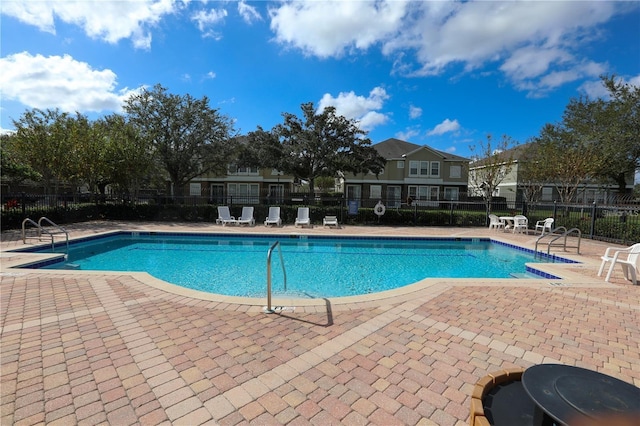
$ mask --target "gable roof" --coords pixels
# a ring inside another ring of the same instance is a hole
[[[534,142],[527,143],[516,145],[499,153],[506,159],[510,159],[512,163],[525,162],[538,159],[537,158],[536,146]],[[470,165],[471,169],[485,166],[492,161],[486,158],[482,158],[471,162]]]
[[[427,149],[442,157],[446,161],[459,161],[468,162],[469,159],[432,148],[425,145],[423,146],[394,138],[389,138],[372,146],[374,147],[382,157],[388,160],[395,159],[400,159],[421,149]]]

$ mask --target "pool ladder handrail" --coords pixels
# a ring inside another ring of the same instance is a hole
[[[32,225],[37,229],[38,233],[37,237],[41,242],[43,233],[49,235],[51,238],[52,251],[55,249],[55,235],[65,235],[66,243],[66,248],[67,254],[69,249],[69,235],[67,230],[52,221],[44,216],[39,219],[37,223],[29,218],[25,218],[22,223],[22,234],[23,244],[26,244],[26,224],[28,223]],[[56,230],[53,231],[49,230],[49,229],[42,226],[43,220]]]
[[[541,240],[546,237],[555,237],[547,243],[547,255],[551,254],[550,253],[551,246],[558,247],[562,247],[565,252],[567,251],[567,248],[577,248],[577,254],[580,254],[581,233],[580,229],[576,228],[572,228],[568,230],[565,226],[560,226],[545,234],[544,233],[536,240],[535,249],[535,258],[538,254],[538,245]],[[567,237],[573,233],[577,234],[578,240],[576,246],[567,246]],[[554,244],[557,240],[563,238],[563,242]]]
[[[276,311],[271,308],[271,258],[273,250],[278,246],[279,255],[284,277],[284,288],[286,292],[286,272],[282,252],[280,243],[281,242],[277,241],[270,246],[267,255],[267,305],[263,312],[268,313],[273,313]]]

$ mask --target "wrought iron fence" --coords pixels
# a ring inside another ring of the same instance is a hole
[[[160,195],[141,196],[134,200],[64,196],[50,196],[21,193],[13,195],[2,195],[2,229],[17,229],[26,217],[37,218],[45,215],[60,224],[72,222],[101,219],[168,221],[216,221],[218,204],[230,206],[232,214],[238,216],[243,206],[248,205],[254,206],[255,218],[259,224],[267,215],[269,206],[276,205],[281,206],[281,215],[284,223],[294,223],[298,206],[310,207],[310,216],[313,223],[322,223],[322,218],[327,215],[336,215],[342,224],[365,225],[413,226],[443,226],[462,227],[487,225],[487,207],[484,201],[437,200],[429,201],[395,200],[391,203],[383,201],[384,209],[376,209],[377,199],[366,198],[348,199],[341,194],[312,196],[304,193],[290,193],[286,195],[230,196],[216,200],[202,196],[168,197]],[[530,229],[538,222],[550,217],[554,218],[554,225],[580,229],[584,237],[626,244],[640,242],[640,204],[629,202],[618,204],[581,204],[529,203],[501,198],[493,201],[490,211],[498,216],[522,214],[528,217]]]

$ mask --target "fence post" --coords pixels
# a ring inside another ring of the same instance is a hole
[[[591,221],[590,238],[593,239],[595,230],[596,213],[597,211],[596,205],[596,201],[594,201],[592,206]]]
[[[553,211],[552,216],[557,227],[557,202],[555,199],[553,202]]]
[[[26,196],[25,192],[22,192],[21,195],[21,204],[22,214],[24,218],[26,215]]]
[[[454,222],[453,212],[454,210],[454,202],[455,201],[451,200],[450,207],[450,226],[453,226]]]

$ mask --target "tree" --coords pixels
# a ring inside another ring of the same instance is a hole
[[[340,172],[365,173],[370,172],[378,174],[382,171],[385,161],[371,145],[371,141],[366,137],[366,132],[360,129],[356,121],[337,115],[334,107],[327,107],[320,113],[316,113],[313,103],[305,103],[300,106],[304,117],[300,118],[290,113],[283,113],[284,122],[274,127],[271,133],[280,144],[275,145],[273,139],[263,135],[266,143],[261,149],[276,155],[280,151],[280,158],[272,166],[299,179],[308,181],[311,189],[315,188],[315,180],[319,177],[337,177]],[[275,155],[270,155],[272,162]]]
[[[50,193],[53,185],[54,194],[58,193],[59,184],[69,181],[73,174],[71,170],[73,162],[70,155],[72,148],[70,133],[70,126],[73,121],[67,113],[61,113],[58,109],[45,111],[34,109],[24,113],[18,120],[12,120],[16,130],[13,146],[17,155],[25,161],[33,170],[41,175],[47,192]]]
[[[548,181],[554,185],[559,195],[561,203],[569,203],[573,198],[579,186],[583,184],[593,175],[595,164],[599,155],[595,145],[589,137],[585,137],[581,132],[566,127],[562,124],[556,125],[548,124],[543,127],[540,135],[534,139],[539,154],[538,173],[546,176]]]
[[[21,160],[18,154],[12,146],[16,136],[12,134],[4,134],[0,136],[0,164],[1,178],[2,182],[8,186],[8,192],[12,192],[11,185],[17,185],[26,180],[37,180],[41,179],[41,175],[33,170],[29,164]]]
[[[195,177],[208,173],[224,173],[234,151],[231,135],[233,128],[231,120],[216,109],[211,108],[207,96],[197,100],[188,94],[182,96],[168,93],[166,88],[156,84],[152,90],[144,90],[140,93],[129,98],[123,107],[131,123],[137,127],[142,137],[149,141],[160,162],[166,171],[177,195],[181,195],[184,186]]]
[[[620,194],[626,191],[627,177],[633,174],[640,166],[640,87],[622,83],[613,76],[609,77],[602,76],[603,85],[609,90],[610,99],[606,101],[601,100],[591,101],[583,99],[571,103],[568,108],[568,113],[580,118],[592,126],[585,131],[591,131],[591,138],[597,145],[599,154],[594,171],[594,175],[602,179],[616,182]]]
[[[538,201],[542,192],[542,188],[549,183],[548,177],[544,170],[543,164],[544,158],[541,153],[538,144],[534,143],[529,143],[521,147],[520,155],[518,159],[518,186],[522,191],[524,199],[528,202],[533,202]]]
[[[155,177],[159,175],[159,169],[156,165],[151,146],[147,141],[139,135],[137,128],[127,121],[125,116],[114,114],[97,121],[95,125],[104,150],[102,154],[104,168],[101,179],[96,182],[100,193],[104,194],[106,185],[110,184],[123,196],[131,196],[135,199],[139,191],[146,183],[153,181]]]
[[[486,142],[482,142],[477,146],[470,146],[473,162],[469,165],[470,169],[469,177],[473,187],[480,190],[486,205],[487,218],[491,211],[492,201],[497,188],[511,171],[514,166],[513,153],[510,148],[514,145],[513,140],[504,134],[498,143],[494,143],[492,135],[488,134]]]

